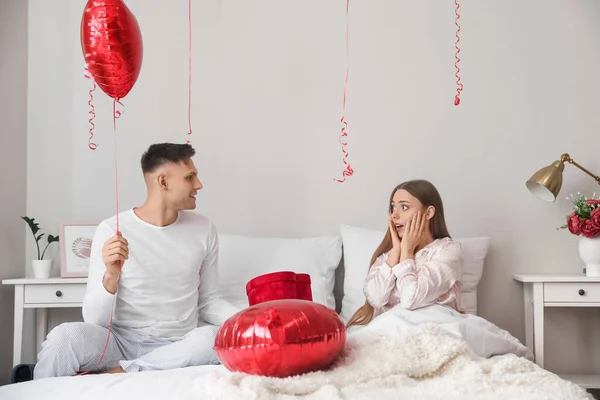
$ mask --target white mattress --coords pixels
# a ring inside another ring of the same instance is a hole
[[[221,399],[244,400],[340,400],[385,399],[504,400],[593,399],[583,389],[541,368],[529,360],[531,352],[507,332],[476,316],[460,314],[446,307],[435,305],[412,311],[396,308],[379,317],[367,326],[349,333],[344,352],[330,369],[283,379],[277,379],[229,373],[223,366],[204,366],[164,371],[73,377],[51,378],[0,387],[0,400],[155,400],[200,400]]]
[[[165,371],[158,371],[138,373],[107,374],[72,377],[49,378],[9,385],[0,387],[0,400],[7,400],[106,400],[134,400],[138,399],[151,400],[191,399],[200,400],[206,399],[207,388],[194,384],[199,378],[214,375],[215,379],[226,374],[231,374],[222,365],[194,367]]]
[[[232,374],[221,366],[202,366],[166,371],[105,375],[94,375],[75,377],[50,378],[4,386],[0,386],[0,400],[168,400],[234,400],[247,399],[258,400],[269,399],[286,400],[297,399],[328,400],[337,399],[352,400],[412,398],[443,400],[466,399],[471,400],[533,400],[550,399],[563,400],[567,398],[574,400],[593,399],[580,390],[564,387],[570,385],[556,377],[539,382],[528,382],[533,371],[525,372],[516,380],[514,374],[509,373],[505,385],[479,394],[477,388],[486,388],[486,383],[474,379],[456,383],[460,387],[446,390],[443,386],[423,387],[419,390],[417,386],[420,379],[414,380],[403,378],[397,382],[398,386],[388,384],[384,381],[375,381],[366,387],[357,386],[342,394],[335,390],[331,391],[326,388],[307,395],[291,396],[287,393],[273,394],[279,392],[275,386],[270,390],[259,390],[250,382],[238,381],[239,388],[232,397],[219,377],[226,382]],[[503,365],[515,361],[512,355],[494,356],[486,361],[487,368],[493,369],[496,364],[500,370],[504,369]],[[533,374],[539,376],[541,371]]]

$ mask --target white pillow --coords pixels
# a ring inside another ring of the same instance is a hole
[[[353,314],[365,301],[363,290],[364,283],[369,267],[370,258],[385,236],[386,231],[373,230],[341,224],[340,227],[342,236],[345,274],[344,275],[344,296],[342,302],[341,318],[347,322]],[[482,276],[484,260],[490,243],[490,238],[482,237],[480,238],[467,238],[453,239],[461,244],[463,255],[463,271],[461,300],[466,312],[476,314],[477,310],[477,286]]]
[[[246,285],[248,281],[257,276],[268,273],[282,271],[292,271],[298,273],[308,273],[311,278],[311,288],[314,301],[334,309],[336,305],[333,291],[335,282],[335,271],[340,262],[342,253],[342,241],[340,236],[322,236],[314,238],[257,238],[233,235],[220,235],[219,236],[219,286],[221,295],[227,300],[239,308],[248,308],[248,300],[246,292]]]

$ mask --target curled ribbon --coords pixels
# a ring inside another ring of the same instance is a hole
[[[91,107],[89,112],[90,116],[89,122],[91,126],[89,130],[88,146],[90,150],[96,150],[98,146],[93,140],[94,136],[94,131],[95,127],[94,120],[96,116],[95,112],[95,108],[93,104],[93,93],[96,89],[96,83],[94,80],[93,84],[93,88],[89,92],[89,98],[88,105]]]
[[[93,81],[93,88],[88,92],[89,96],[88,104],[90,107],[90,111],[88,112],[90,115],[90,119],[88,120],[91,126],[89,130],[88,146],[90,150],[96,150],[98,146],[93,140],[94,134],[95,125],[93,122],[96,116],[95,112],[95,108],[93,104],[93,93],[96,89],[96,83],[93,79],[91,73],[89,71],[87,63],[84,72],[84,76],[88,79],[92,79]]]
[[[460,6],[457,0],[455,0],[455,19],[456,31],[455,38],[456,36],[455,45],[455,61],[454,65],[456,70],[455,74],[457,87],[457,93],[455,96],[454,105],[457,106],[460,104],[460,94],[463,89],[463,85],[460,78],[460,69],[458,65],[460,61],[459,55],[460,51],[459,44],[460,38],[459,34],[461,30],[459,23],[460,16],[459,11]]]
[[[347,160],[348,156],[348,151],[346,150],[347,142],[343,138],[347,137],[347,127],[348,125],[345,117],[347,101],[347,85],[349,73],[349,62],[348,51],[349,47],[348,42],[348,30],[349,8],[349,0],[346,0],[346,21],[345,42],[346,64],[346,69],[343,94],[343,111],[341,119],[342,126],[341,130],[341,134],[338,139],[342,149],[343,157],[343,162],[345,166],[341,179],[334,178],[334,181],[339,182],[343,182],[347,179],[345,178],[353,175],[354,171]]]
[[[192,76],[192,27],[191,4],[191,0],[188,0],[188,18],[189,40],[188,67],[188,124],[189,128],[188,132],[188,136],[192,135],[191,116],[191,106],[192,90],[191,86]],[[191,144],[190,140],[186,137],[186,144]]]
[[[116,98],[113,102],[113,109],[114,119],[116,119],[120,118],[125,111],[125,107],[123,103],[122,103],[120,99]],[[117,109],[116,105],[118,104],[120,107],[120,109]]]

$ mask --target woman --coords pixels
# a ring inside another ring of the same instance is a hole
[[[445,224],[442,200],[436,188],[430,182],[423,180],[413,180],[398,185],[391,194],[389,209],[389,229],[382,242],[376,250],[371,260],[371,266],[365,281],[364,292],[367,300],[363,306],[358,309],[349,321],[347,326],[368,324],[375,317],[396,306],[411,310],[435,304],[446,305],[462,313],[460,302],[461,258],[462,253],[460,244],[451,239]]]

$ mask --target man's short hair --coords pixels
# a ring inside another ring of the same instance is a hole
[[[141,167],[144,174],[153,172],[162,165],[169,162],[176,163],[187,161],[195,155],[195,151],[190,144],[162,143],[151,145],[141,158]]]

